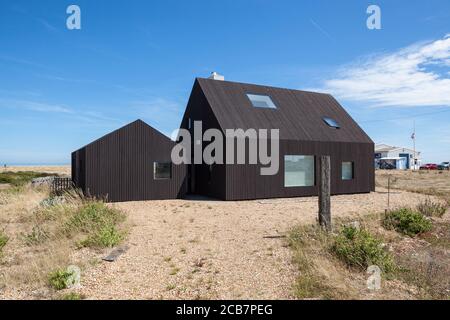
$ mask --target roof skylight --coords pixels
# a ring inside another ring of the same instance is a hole
[[[253,106],[253,107],[262,108],[268,108],[275,109],[277,108],[270,97],[266,95],[259,95],[251,94],[247,94],[247,96],[251,102]]]
[[[340,125],[333,119],[328,117],[324,117],[323,120],[327,125],[333,128],[339,129],[340,127]]]

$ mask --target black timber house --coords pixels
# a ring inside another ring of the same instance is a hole
[[[72,154],[72,175],[74,184],[90,195],[105,197],[111,201],[145,200],[182,198],[187,194],[196,194],[226,200],[241,200],[309,196],[318,195],[318,161],[320,155],[329,155],[331,159],[331,194],[367,193],[375,190],[375,182],[373,161],[374,143],[335,99],[331,95],[326,94],[248,84],[212,79],[196,78],[180,127],[190,131],[193,140],[193,123],[201,120],[203,132],[212,128],[220,130],[224,134],[227,129],[279,129],[279,169],[277,174],[265,176],[260,174],[261,164],[196,164],[176,165],[171,163],[171,149],[175,143],[140,120],[132,123],[88,145]],[[203,149],[208,144],[203,141]],[[224,159],[227,153],[224,147]]]
[[[185,195],[186,166],[182,165],[176,166],[171,165],[171,150],[176,143],[141,120],[138,120],[110,133],[72,153],[72,180],[75,186],[81,189],[87,195],[105,199],[112,202],[134,201],[141,200],[156,200],[181,198]]]

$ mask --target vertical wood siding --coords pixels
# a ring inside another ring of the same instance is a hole
[[[153,162],[171,162],[171,151],[174,143],[169,139],[143,122],[139,120],[113,132],[81,149],[78,153],[85,152],[85,185],[83,189],[90,196],[103,197],[112,202],[145,200],[168,199],[183,197],[185,193],[186,166],[182,165],[178,166],[172,164],[172,178],[165,180],[154,180],[153,173]],[[76,168],[80,172],[77,177],[83,174],[81,168]],[[81,186],[79,177],[77,186]]]
[[[314,196],[318,195],[319,163],[319,156],[328,154],[331,158],[331,194],[335,195],[340,194],[367,193],[375,190],[373,155],[374,145],[367,143],[333,143],[305,141],[280,141],[280,146],[279,169],[278,174],[271,176],[260,176],[260,165],[226,165],[226,196],[223,200],[240,200],[270,198],[277,198],[307,196]],[[315,156],[315,186],[309,187],[284,187],[284,155],[311,155]],[[350,180],[341,180],[341,166],[343,161],[350,161],[354,163],[354,179]]]
[[[240,200],[285,197],[309,196],[318,195],[318,156],[328,154],[331,158],[331,194],[365,193],[375,190],[374,166],[373,161],[374,145],[371,140],[334,98],[328,95],[291,90],[204,79],[196,79],[181,125],[182,128],[188,129],[188,120],[203,120],[203,129],[216,128],[224,132],[226,128],[280,129],[280,154],[278,175],[270,176],[260,176],[260,165],[213,165],[212,181],[209,181],[208,165],[195,165],[196,185],[195,193],[225,200]],[[284,187],[284,155],[314,155],[316,159],[316,184],[312,187]],[[245,94],[248,93],[269,94],[279,108],[263,110],[252,107]],[[354,162],[354,179],[347,181],[341,180],[341,166],[344,161]],[[341,129],[337,130],[329,127],[322,121],[322,116],[331,116],[340,123]]]

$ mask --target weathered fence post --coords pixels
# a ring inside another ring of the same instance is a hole
[[[331,230],[331,213],[330,186],[331,182],[330,175],[331,171],[330,156],[320,156],[319,193],[319,224],[324,227],[329,231]]]

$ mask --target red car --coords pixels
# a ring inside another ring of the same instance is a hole
[[[427,164],[420,166],[420,170],[436,170],[438,169],[438,165],[436,164],[428,163],[430,164]]]

